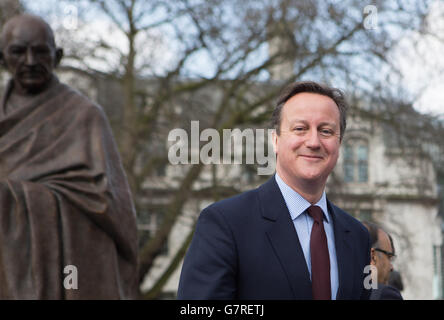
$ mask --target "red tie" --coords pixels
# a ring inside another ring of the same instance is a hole
[[[307,209],[309,214],[314,220],[310,240],[311,267],[312,289],[313,299],[318,300],[330,300],[331,298],[330,262],[326,235],[323,223],[323,213],[321,208],[317,206],[311,206]]]

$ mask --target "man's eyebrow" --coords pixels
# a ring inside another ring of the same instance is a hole
[[[302,119],[290,119],[289,122],[293,123],[298,122],[307,123],[307,121]]]
[[[321,126],[331,126],[335,128],[337,127],[337,124],[333,122],[322,122],[318,125]]]
[[[292,125],[296,123],[299,123],[308,124],[308,122],[307,120],[299,119],[292,119],[288,122]],[[337,126],[338,125],[334,122],[322,122],[317,125],[319,126],[331,126],[336,128]]]

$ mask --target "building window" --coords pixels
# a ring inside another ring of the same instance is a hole
[[[344,182],[368,182],[368,148],[367,144],[363,141],[359,140],[360,141],[353,140],[346,143],[344,147],[344,159],[343,163],[344,177]]]
[[[344,181],[347,182],[352,182],[353,180],[353,170],[354,172],[353,163],[353,150],[351,145],[347,143],[344,147],[344,166],[343,164],[344,170]]]

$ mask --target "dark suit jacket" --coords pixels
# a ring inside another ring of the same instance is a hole
[[[312,299],[311,280],[303,252],[293,223],[280,190],[273,176],[270,180],[258,188],[211,205],[203,210],[198,220],[194,236],[184,261],[178,291],[178,299]],[[364,267],[370,263],[370,247],[367,229],[358,221],[340,209],[328,202],[328,207],[333,220],[338,267],[339,285],[337,299],[368,299],[370,292],[364,289]]]
[[[391,286],[378,283],[378,288],[371,291],[370,300],[403,300],[403,298],[399,290]]]

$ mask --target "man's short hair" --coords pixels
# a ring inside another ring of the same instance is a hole
[[[378,230],[382,228],[381,227],[373,223],[368,221],[365,221],[361,223],[368,229],[370,238],[370,243],[372,248],[374,248],[378,247]]]
[[[340,115],[340,140],[342,140],[346,127],[346,117],[348,106],[345,100],[344,94],[341,90],[311,81],[303,81],[299,82],[296,82],[289,85],[284,89],[277,101],[277,103],[272,115],[272,126],[276,131],[278,135],[280,134],[281,118],[282,108],[288,100],[297,94],[305,92],[318,94],[326,96],[332,99],[338,107]]]
[[[367,221],[362,221],[363,225],[368,229],[370,237],[371,247],[376,249],[379,245],[379,236],[378,231],[380,230],[385,233],[388,237],[390,242],[392,253],[395,254],[395,249],[392,236],[382,227],[374,223]]]

